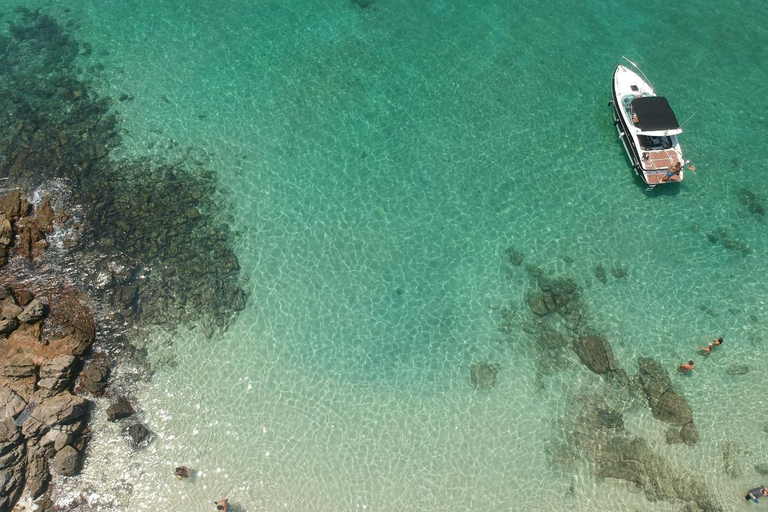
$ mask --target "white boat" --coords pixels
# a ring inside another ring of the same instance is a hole
[[[666,98],[657,95],[646,76],[634,62],[622,57],[626,63],[618,64],[613,74],[612,84],[614,123],[635,172],[651,189],[660,184],[680,182],[684,179],[684,166],[689,163],[685,161],[678,138],[682,131],[681,127]]]

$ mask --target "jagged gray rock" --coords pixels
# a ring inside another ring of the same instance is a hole
[[[72,395],[68,392],[63,392],[59,394],[42,400],[34,412],[24,424],[22,428],[22,433],[29,438],[42,436],[45,433],[53,426],[59,424],[69,423],[84,416],[87,412],[88,406],[88,401],[81,397]]]
[[[15,417],[24,410],[26,403],[16,392],[9,388],[5,387],[0,387],[0,419],[8,417],[12,418]]]
[[[48,389],[54,391],[60,391],[69,386],[73,367],[77,359],[71,355],[64,355],[51,359],[47,360],[41,365],[39,373],[40,379],[38,382],[38,387]]]
[[[42,446],[30,440],[27,443],[26,474],[25,481],[27,490],[34,499],[38,498],[46,490],[50,477],[48,469],[48,458],[53,450]]]

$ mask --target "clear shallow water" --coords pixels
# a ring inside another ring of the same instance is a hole
[[[152,382],[138,386],[136,399],[157,439],[145,452],[131,453],[113,425],[97,424],[90,459],[78,486],[94,491],[93,503],[116,501],[118,510],[210,510],[213,500],[226,496],[244,510],[676,510],[675,505],[648,502],[619,483],[595,479],[584,463],[562,472],[548,455],[563,437],[559,424],[572,410],[576,395],[599,391],[598,380],[577,364],[552,376],[536,376],[536,355],[521,326],[531,317],[524,302],[530,283],[524,269],[508,265],[505,250],[513,246],[549,273],[572,276],[582,287],[591,325],[608,335],[620,364],[634,374],[637,356],[653,356],[673,369],[706,335],[723,335],[728,342],[690,378],[674,380],[692,406],[702,440],[693,448],[664,444],[664,426],[640,411],[625,418],[630,430],[649,439],[677,469],[704,479],[728,511],[737,509],[742,492],[759,482],[751,465],[765,462],[767,412],[743,407],[768,390],[760,362],[766,314],[766,222],[738,200],[742,187],[768,198],[768,184],[761,152],[768,134],[768,114],[756,88],[765,81],[766,6],[752,1],[736,5],[648,2],[525,5],[379,2],[371,10],[345,2],[261,3],[96,2],[48,8],[78,22],[76,36],[94,45],[94,60],[107,64],[104,95],[132,94],[134,101],[117,103],[126,130],[124,155],[175,155],[191,146],[223,180],[240,236],[237,252],[252,293],[250,304],[228,332],[207,340],[193,333],[148,337],[157,372]],[[606,108],[611,70],[622,53],[635,58],[685,121],[683,148],[699,168],[679,187],[647,194],[631,174]],[[496,388],[478,393],[469,386],[469,365],[484,360],[502,364]],[[722,442],[734,441],[745,450],[741,477],[732,480],[723,473]],[[706,236],[719,228],[753,250],[747,257],[709,242]],[[202,472],[193,482],[176,482],[170,472],[180,462]],[[500,333],[501,307],[513,308],[511,334]],[[751,367],[747,377],[727,377],[724,368],[743,362]],[[593,277],[598,263],[610,271],[605,286]],[[630,269],[624,280],[609,276],[613,266]]]

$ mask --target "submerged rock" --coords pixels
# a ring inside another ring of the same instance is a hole
[[[535,295],[528,298],[528,302],[529,306],[534,313],[539,316],[544,316],[548,314],[549,310],[544,300],[543,296],[539,295]]]
[[[509,261],[512,265],[519,266],[523,263],[524,259],[524,256],[520,251],[512,249],[509,255]]]
[[[140,423],[135,423],[126,427],[123,432],[127,437],[131,445],[135,448],[142,448],[147,446],[151,441],[153,434],[146,426]]]
[[[471,365],[470,370],[470,383],[475,390],[483,390],[492,389],[495,385],[497,380],[497,376],[500,369],[501,365],[497,363],[490,363],[483,361]]]
[[[605,267],[602,265],[598,265],[595,269],[595,276],[601,283],[606,284],[607,282],[607,275]]]
[[[683,397],[673,390],[671,381],[667,373],[659,363],[649,358],[639,358],[639,371],[638,376],[652,413],[655,418],[674,425],[685,425],[693,421],[691,409]]]
[[[607,340],[599,336],[586,336],[573,339],[573,347],[583,364],[593,372],[599,374],[603,374],[619,369],[614,358],[611,347]]]
[[[749,366],[742,364],[735,364],[727,367],[725,371],[726,374],[731,376],[744,375],[749,374]]]
[[[687,445],[694,446],[698,440],[699,436],[698,431],[695,426],[693,422],[685,424],[680,431],[682,441]]]
[[[737,444],[731,441],[725,441],[721,446],[721,453],[723,460],[725,473],[729,478],[734,479],[739,478],[741,475],[740,460],[742,453]]]

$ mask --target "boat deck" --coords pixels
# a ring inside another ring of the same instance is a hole
[[[655,171],[646,173],[645,174],[645,180],[648,184],[653,186],[664,183],[673,183],[682,181],[680,174],[669,177],[666,176],[666,171]]]
[[[656,150],[643,152],[643,155],[648,155],[648,158],[644,158],[642,162],[643,168],[648,171],[663,170],[671,168],[678,162],[682,163],[679,158],[678,153],[673,149],[667,149],[665,150]]]

